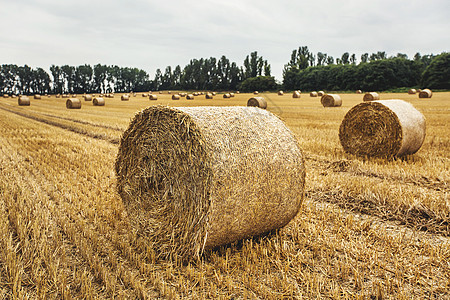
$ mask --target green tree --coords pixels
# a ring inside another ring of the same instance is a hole
[[[450,53],[444,52],[434,58],[426,68],[423,74],[422,79],[422,85],[425,87],[437,89],[450,89]]]
[[[254,90],[263,91],[272,91],[277,89],[278,87],[274,77],[270,76],[256,76],[258,77],[253,77],[245,79],[240,85],[239,89],[242,91],[247,92],[256,91]]]

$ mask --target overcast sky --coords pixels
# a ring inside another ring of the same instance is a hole
[[[344,1],[330,0],[132,0],[125,1],[113,0],[0,0],[0,63],[42,67],[47,70],[52,64],[59,65],[105,64],[126,67],[137,67],[147,71],[153,79],[157,67],[163,71],[167,65],[184,67],[193,58],[220,57],[224,55],[241,66],[246,56],[254,50],[271,64],[272,74],[281,82],[283,65],[289,61],[292,51],[300,46],[308,46],[313,53],[323,52],[336,58],[341,56],[344,52],[355,53],[359,63],[360,54],[386,51],[388,55],[404,53],[411,57],[417,52],[424,54],[450,52],[450,0],[348,0]]]

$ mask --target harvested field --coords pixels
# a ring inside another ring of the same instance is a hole
[[[109,99],[106,107],[84,106],[75,110],[65,109],[65,99],[43,97],[29,106],[17,106],[17,99],[5,98],[0,102],[0,253],[0,298],[78,298],[190,298],[231,298],[274,299],[284,298],[329,299],[421,299],[425,298],[446,299],[450,298],[450,203],[450,154],[448,93],[435,92],[426,101],[406,94],[380,94],[381,99],[402,99],[409,102],[426,117],[427,126],[425,142],[416,153],[399,159],[361,158],[344,152],[339,140],[339,127],[346,113],[361,101],[361,94],[342,94],[342,106],[325,110],[317,98],[304,97],[300,102],[272,93],[261,93],[268,103],[268,110],[280,118],[294,134],[305,157],[306,175],[305,198],[299,213],[286,227],[262,236],[246,239],[205,251],[201,259],[185,263],[159,259],[154,248],[136,235],[123,202],[116,189],[115,163],[120,139],[136,112],[154,103],[170,104],[179,107],[205,106],[244,106],[254,93],[241,93],[230,99],[218,98],[208,102],[202,97],[190,100],[171,101],[171,94],[160,94],[157,102],[139,96],[130,101],[121,101],[119,94]]]

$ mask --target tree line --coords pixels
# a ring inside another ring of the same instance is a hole
[[[288,90],[351,90],[360,89],[368,91],[380,91],[404,87],[425,87],[441,89],[450,89],[450,53],[443,53],[439,55],[422,55],[418,53],[410,60],[406,54],[399,54],[388,57],[385,51],[362,54],[359,59],[353,54],[346,52],[340,57],[335,58],[322,52],[312,53],[306,45],[293,50],[289,61],[283,68],[283,83],[279,84],[271,74],[271,65],[254,51],[247,55],[241,67],[224,56],[218,59],[213,57],[207,58],[193,59],[183,68],[179,65],[174,67],[168,66],[163,70],[157,69],[152,80],[146,71],[136,68],[103,65],[99,64],[92,66],[87,64],[78,66],[65,65],[61,66],[51,65],[50,74],[40,67],[19,66],[12,64],[4,64],[0,66],[0,92],[9,94],[86,93],[134,92],[165,90],[214,90],[218,91],[239,90],[246,92],[257,90],[264,91],[282,88]]]
[[[306,45],[292,51],[290,60],[283,68],[283,85],[285,89],[292,90],[296,89],[313,90],[319,89],[340,91],[361,89],[367,91],[382,91],[405,87],[426,87],[440,89],[450,89],[450,53],[443,53],[439,55],[422,55],[417,52],[411,60],[406,54],[399,53],[395,56],[388,57],[385,51],[380,51],[371,54],[363,53],[358,64],[356,55],[345,52],[342,56],[335,59],[325,53],[319,52],[315,55],[310,51]]]
[[[41,94],[52,93],[68,94],[91,93],[97,92],[104,93],[116,92],[120,93],[133,91],[137,92],[175,89],[194,90],[237,90],[246,79],[265,75],[270,77],[271,69],[270,64],[254,51],[244,59],[243,66],[238,66],[236,62],[231,62],[225,55],[218,59],[213,57],[209,58],[193,59],[183,68],[179,65],[175,67],[167,66],[163,73],[160,68],[156,70],[155,76],[152,80],[146,71],[136,68],[103,65],[99,64],[92,66],[87,64],[78,66],[71,66],[67,65],[59,66],[54,65],[50,66],[50,74],[40,67],[34,69],[26,65],[20,66],[9,64],[3,64],[0,68],[0,92],[11,94],[28,94],[37,93]]]

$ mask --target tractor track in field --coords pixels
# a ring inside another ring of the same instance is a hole
[[[20,116],[49,125],[57,127],[66,130],[86,136],[92,138],[109,142],[112,144],[117,145],[121,142],[119,138],[110,137],[105,134],[96,133],[90,132],[84,129],[79,128],[54,121],[38,116],[29,114],[24,112],[16,111],[16,110],[0,106],[0,109]],[[71,121],[75,121],[74,119],[68,119]],[[77,123],[83,124],[82,121]],[[94,125],[87,122],[90,125]],[[65,119],[64,117],[60,119]],[[111,127],[107,129],[112,129]]]
[[[305,160],[307,161],[317,169],[323,170],[321,175],[326,176],[331,173],[345,173],[357,176],[372,178],[376,178],[382,180],[387,180],[397,182],[395,183],[407,184],[429,189],[440,192],[449,193],[450,191],[450,181],[437,177],[432,178],[421,175],[411,176],[387,175],[371,171],[363,168],[356,163],[350,160],[338,160],[334,161],[311,156],[306,156]]]

